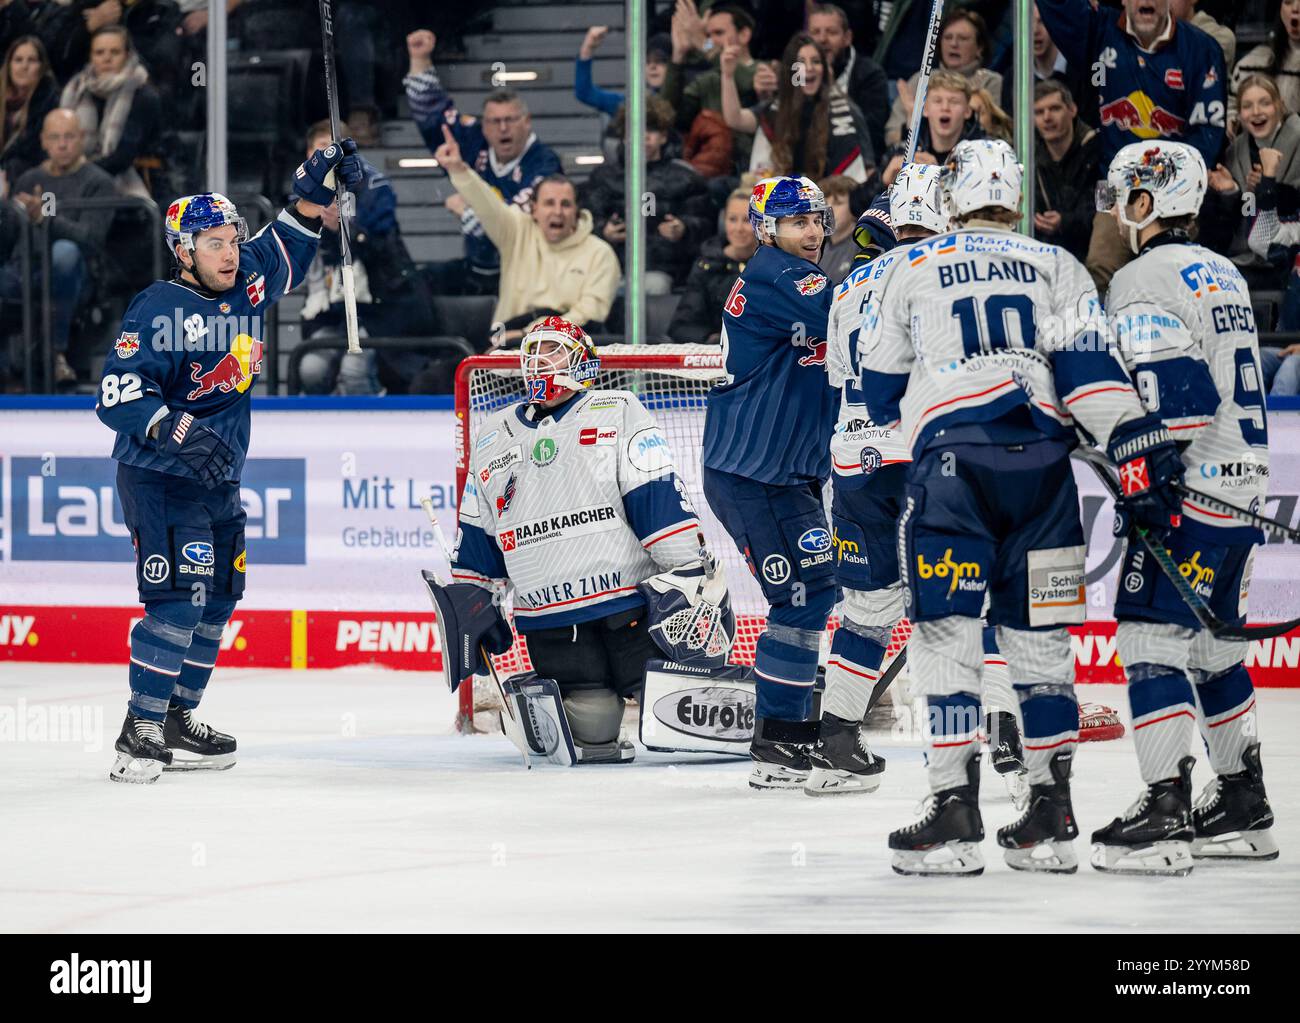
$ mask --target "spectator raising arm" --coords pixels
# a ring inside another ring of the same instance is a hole
[[[601,44],[609,31],[608,26],[593,26],[588,30],[581,46],[575,66],[575,78],[574,89],[575,97],[582,103],[610,116],[615,114],[624,101],[623,94],[594,86],[592,74],[592,59],[596,50]]]
[[[499,250],[506,251],[510,249],[522,225],[528,221],[527,216],[519,207],[502,203],[488,185],[463,161],[459,144],[452,129],[446,124],[441,126],[443,141],[434,154],[439,166],[447,172],[453,186],[474,212],[488,236]]]
[[[753,112],[742,107],[735,76],[740,52],[734,47],[727,47],[722,52],[720,58],[720,78],[722,109],[724,120],[731,129],[753,135],[758,127],[757,120]]]

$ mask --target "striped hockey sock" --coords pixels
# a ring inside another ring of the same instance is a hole
[[[193,710],[198,706],[215,666],[219,651],[224,622],[220,624],[201,621],[195,628],[189,648],[185,655],[172,697],[172,703]]]
[[[820,633],[778,624],[770,621],[767,628],[757,642],[754,673],[756,681],[756,717],[801,722],[809,717],[818,661]]]
[[[1129,668],[1130,679],[1128,689],[1134,737],[1142,780],[1148,785],[1178,776],[1178,762],[1189,753],[1193,726],[1195,722],[1194,696],[1190,682],[1180,674],[1154,674],[1162,668],[1149,665],[1135,665]]]
[[[821,711],[849,721],[859,721],[865,716],[871,694],[878,679],[891,629],[887,627],[872,627],[846,621],[834,633],[826,673],[826,687]]]
[[[967,765],[971,757],[978,753],[981,727],[981,707],[976,694],[963,692],[947,696],[927,696],[928,762],[930,787],[933,793],[968,784]]]
[[[132,630],[130,640],[130,656],[129,677],[131,690],[130,709],[137,716],[157,721],[163,721],[177,681],[181,673],[182,663],[191,644],[192,629],[167,623],[152,614],[147,614]]]
[[[1052,784],[1054,780],[1050,768],[1052,758],[1058,751],[1077,745],[1079,716],[1077,702],[1072,693],[1068,695],[1058,690],[1069,687],[1047,686],[1021,687],[1021,711],[1023,722],[1023,747],[1029,783],[1033,785]]]
[[[1240,664],[1195,686],[1203,716],[1202,731],[1212,769],[1219,775],[1234,774],[1246,769],[1242,757],[1248,747],[1259,740],[1254,689],[1245,665]]]

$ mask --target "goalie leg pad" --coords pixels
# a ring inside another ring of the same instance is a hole
[[[647,749],[658,751],[718,753],[747,756],[755,728],[755,684],[750,669],[738,666],[710,669],[652,660],[647,666],[640,701],[640,740]]]
[[[563,695],[563,706],[576,745],[599,745],[617,740],[623,716],[624,702],[612,690],[605,688],[582,688],[571,690]]]

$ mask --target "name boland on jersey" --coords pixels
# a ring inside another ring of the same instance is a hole
[[[652,575],[699,559],[702,543],[698,517],[675,471],[665,437],[634,393],[599,389],[578,395],[554,413],[532,418],[526,403],[498,412],[484,424],[475,442],[459,513],[459,530],[452,565],[454,581],[490,585],[493,580],[506,579],[513,585],[515,624],[521,633],[589,621],[645,605],[635,586]]]
[[[871,420],[862,390],[859,348],[863,319],[873,296],[884,292],[892,268],[898,264],[899,256],[897,250],[877,256],[874,260],[855,268],[835,291],[828,322],[827,371],[831,384],[841,389],[840,410],[830,444],[832,468],[837,486],[852,488],[863,485],[876,470],[887,465],[910,462],[911,455],[899,431],[887,425],[877,425]]]
[[[1153,245],[1115,274],[1108,293],[1107,309],[1123,359],[1130,370],[1146,409],[1160,417],[1183,448],[1187,484],[1241,508],[1251,508],[1266,497],[1269,471],[1268,438],[1256,329],[1248,287],[1234,263],[1201,246],[1175,242]],[[1237,520],[1191,501],[1184,501],[1184,513],[1209,525],[1235,527]]]
[[[904,442],[915,457],[940,431],[961,425],[987,425],[991,441],[1001,429],[996,422],[1019,409],[1027,410],[1038,432],[1047,437],[1072,438],[1075,418],[1103,447],[1115,426],[1143,414],[1137,395],[1116,353],[1093,283],[1081,264],[1063,249],[1007,230],[981,227],[961,230],[890,251],[898,256],[886,290],[869,301],[859,342],[863,397],[875,423],[899,423]]]
[[[198,475],[176,456],[160,453],[146,435],[150,426],[170,410],[189,412],[224,439],[236,455],[228,479],[239,480],[250,437],[250,406],[252,387],[263,364],[265,315],[270,306],[303,281],[317,249],[320,236],[308,230],[287,210],[240,247],[237,283],[225,293],[209,295],[176,280],[156,281],[137,295],[124,314],[121,331],[104,362],[96,411],[100,419],[118,434],[111,457],[126,464],[194,479]]]
[[[703,466],[776,486],[827,478],[830,472],[829,443],[838,395],[829,385],[824,370],[828,313],[833,290],[826,275],[814,263],[767,245],[760,247],[737,280],[724,306],[721,342],[727,381],[709,391],[702,449]]]

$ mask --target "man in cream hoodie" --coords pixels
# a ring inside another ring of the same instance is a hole
[[[532,321],[553,314],[588,329],[600,329],[611,308],[619,282],[620,270],[617,257],[610,245],[593,234],[590,212],[579,210],[574,185],[558,174],[541,180],[536,188],[531,215],[516,206],[503,204],[481,177],[462,160],[459,147],[448,128],[443,127],[444,142],[434,154],[440,166],[446,170],[454,187],[470,206],[501,254],[501,278],[494,319],[493,345],[516,344]]]

